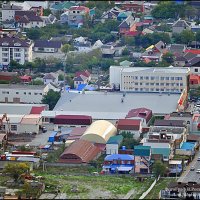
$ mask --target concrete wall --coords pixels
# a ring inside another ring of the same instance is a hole
[[[107,155],[114,154],[118,154],[119,145],[117,144],[106,144],[106,153]]]

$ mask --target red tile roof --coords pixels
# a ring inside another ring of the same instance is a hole
[[[151,119],[152,115],[152,110],[145,108],[136,108],[138,109],[133,109],[129,111],[126,117],[126,118],[130,118],[137,117],[146,119],[147,122]]]
[[[120,119],[117,124],[117,129],[122,130],[139,130],[141,121],[139,120],[124,119]]]
[[[200,76],[198,75],[192,74],[189,76],[189,80],[190,84],[194,84],[192,85],[196,84],[200,84]]]
[[[39,106],[41,107],[35,106],[33,106],[29,114],[41,114],[41,112],[45,110],[45,106]]]
[[[78,76],[82,75],[86,77],[89,77],[90,76],[90,72],[86,70],[84,71],[79,71],[75,73],[75,77],[80,77]]]
[[[149,20],[145,19],[147,20],[143,20],[143,24],[147,24],[148,23],[149,24],[153,22],[153,20]]]
[[[185,53],[189,52],[195,54],[200,54],[200,49],[187,49],[186,48]]]
[[[138,31],[128,31],[130,32],[126,32],[125,35],[128,36],[137,36],[142,32]]]
[[[72,163],[87,163],[92,160],[100,153],[100,149],[90,142],[88,141],[82,140],[78,140],[74,142],[61,154],[59,162]]]
[[[25,76],[20,76],[20,78],[23,82],[24,81],[30,82],[31,80],[31,76],[23,75]]]

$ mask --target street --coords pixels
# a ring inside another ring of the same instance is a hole
[[[200,174],[196,173],[197,169],[200,169],[200,161],[197,161],[198,157],[200,157],[200,151],[198,151],[195,156],[195,157],[191,163],[186,167],[186,171],[184,172],[183,173],[179,179],[178,178],[178,182],[182,182],[184,183],[191,182],[195,182],[200,183]],[[194,171],[190,171],[190,168],[193,167],[196,169]]]

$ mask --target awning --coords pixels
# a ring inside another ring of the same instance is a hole
[[[118,171],[131,171],[133,167],[118,167]]]
[[[109,169],[111,167],[109,166],[103,166],[103,169]]]

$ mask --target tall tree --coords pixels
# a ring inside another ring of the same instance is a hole
[[[158,175],[162,176],[166,173],[167,169],[166,165],[164,164],[160,161],[156,161],[153,166],[153,173],[155,173],[155,176],[158,177],[160,176]]]
[[[183,30],[181,34],[181,39],[182,43],[187,44],[187,45],[191,42],[195,40],[195,36],[193,32],[190,30]]]
[[[50,89],[47,94],[43,96],[42,102],[43,104],[47,104],[49,105],[49,109],[52,110],[53,110],[53,109],[60,98],[61,94],[60,96],[60,92],[52,91],[54,90]]]
[[[166,63],[172,64],[174,61],[174,55],[172,53],[168,52],[162,56],[163,61],[168,62]]]

